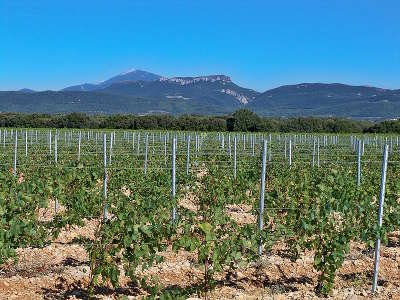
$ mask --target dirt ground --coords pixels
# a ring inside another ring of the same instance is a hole
[[[85,226],[66,228],[54,242],[42,249],[23,248],[17,250],[19,259],[17,263],[10,262],[0,269],[0,299],[87,299],[86,289],[89,279],[88,256],[84,247],[77,243],[75,239],[81,236],[92,238],[98,222],[85,220]],[[227,278],[227,274],[216,275],[217,287],[210,295],[210,299],[313,299],[318,298],[313,291],[318,277],[313,267],[312,253],[306,253],[297,262],[291,262],[285,251],[285,247],[281,242],[274,246],[270,255],[261,258],[261,262],[241,269]],[[389,245],[382,247],[378,291],[375,295],[371,294],[371,286],[373,270],[373,252],[367,251],[362,244],[352,243],[351,250],[338,274],[331,299],[361,299],[365,298],[390,299],[400,299],[400,255],[399,232],[391,233]],[[146,271],[146,275],[157,275],[164,289],[186,291],[192,300],[198,298],[197,292],[192,292],[202,279],[202,269],[193,267],[193,254],[182,251],[176,254],[169,249],[164,253],[165,261]],[[96,288],[95,299],[118,299],[124,297],[130,299],[145,298],[146,292],[131,284],[127,277],[121,276],[120,283],[121,287],[115,290],[110,287]],[[250,213],[250,206],[227,206],[227,213],[241,223],[254,222],[255,218]],[[40,218],[47,219],[52,218],[53,201],[47,211],[39,211]],[[182,206],[193,207],[190,197],[182,200]]]

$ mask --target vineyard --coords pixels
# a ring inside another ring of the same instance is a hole
[[[400,243],[400,146],[398,136],[370,135],[355,135],[169,132],[159,131],[12,129],[2,128],[0,139],[0,298],[47,298],[51,299],[96,297],[100,298],[137,297],[172,299],[195,297],[218,299],[224,298],[259,299],[277,296],[300,298],[331,296],[344,298],[351,289],[355,295],[371,297],[374,292],[384,298],[397,295],[399,291]]]

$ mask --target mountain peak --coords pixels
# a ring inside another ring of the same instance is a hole
[[[119,83],[129,81],[155,81],[161,78],[159,75],[145,71],[132,68],[118,75],[112,77],[108,79],[97,84],[89,84],[87,83],[68,87],[62,90],[66,91],[91,91],[103,89],[115,83]]]
[[[159,75],[145,71],[141,70],[133,69],[131,69],[111,78],[101,83],[102,87],[103,88],[108,86],[114,83],[117,83],[125,81],[153,81],[157,80],[161,78]]]
[[[128,70],[121,73],[118,75],[124,75],[138,71],[141,71],[139,70],[134,69],[136,68],[132,68],[128,69]]]
[[[34,93],[37,91],[27,88],[23,88],[19,90],[18,91],[18,92],[27,93]]]

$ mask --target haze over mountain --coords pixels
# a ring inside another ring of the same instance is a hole
[[[91,114],[98,113],[107,114],[122,113],[145,114],[157,113],[178,114],[228,114],[240,108],[246,108],[265,116],[330,116],[379,119],[390,118],[397,118],[400,114],[400,90],[394,90],[365,86],[355,86],[337,83],[328,84],[322,83],[305,83],[281,86],[261,93],[250,89],[238,86],[227,75],[214,75],[194,77],[180,77],[166,78],[156,74],[140,70],[131,70],[106,80],[98,84],[83,84],[67,87],[60,91],[51,91],[37,92],[27,89],[0,92],[0,111],[7,112],[39,112],[52,113],[83,112]]]

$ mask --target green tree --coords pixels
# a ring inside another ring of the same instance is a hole
[[[227,130],[230,131],[249,131],[253,132],[261,129],[262,125],[261,118],[255,113],[246,109],[240,109],[233,113],[231,117],[227,119]]]

